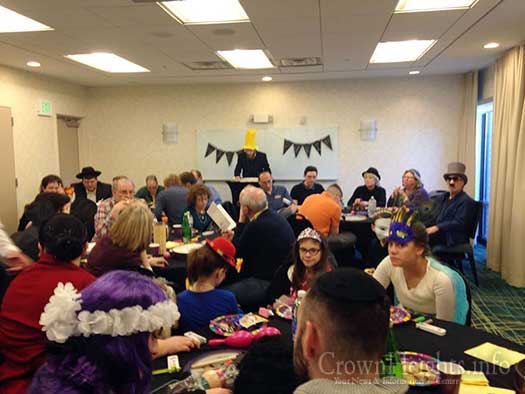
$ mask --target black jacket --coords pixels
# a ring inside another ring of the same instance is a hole
[[[255,220],[247,223],[239,223],[233,240],[237,253],[237,257],[243,258],[243,263],[239,278],[255,277],[256,278],[271,281],[279,266],[290,263],[291,253],[295,238],[291,227],[283,217],[274,211],[266,210],[259,215]]]
[[[96,202],[100,201],[100,200],[112,197],[112,189],[111,185],[98,181],[96,191]],[[74,189],[75,193],[75,199],[87,199],[87,193],[85,188],[82,182],[78,182],[80,183],[75,183],[71,185]]]
[[[248,159],[244,152],[240,152],[238,155],[238,159],[237,164],[234,171],[234,176],[251,177],[258,177],[262,171],[271,171],[267,158],[266,154],[263,152],[257,151],[254,159]]]

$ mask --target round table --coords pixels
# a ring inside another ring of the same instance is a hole
[[[524,347],[487,332],[445,321],[436,321],[432,324],[447,329],[447,334],[441,337],[416,329],[414,323],[410,322],[394,326],[394,333],[399,351],[410,351],[428,354],[443,361],[453,361],[461,363],[466,370],[482,371],[486,374],[491,386],[513,389],[513,373],[512,369],[501,368],[494,365],[474,358],[464,354],[465,350],[486,342],[490,342],[520,352],[524,352]],[[185,377],[181,373],[153,376],[151,391],[157,393],[167,393],[166,387],[168,382]],[[192,352],[179,354],[181,367],[197,356],[213,350],[227,347],[217,347],[211,348],[205,345],[201,348]],[[269,324],[280,329],[282,335],[291,339],[291,325],[289,321],[276,317],[272,317]],[[440,393],[439,386],[435,387],[426,387],[410,388],[409,393]],[[196,332],[209,339],[218,337],[205,327]],[[154,361],[154,369],[166,368],[165,356]]]
[[[353,233],[356,237],[356,242],[355,247],[360,253],[363,259],[364,264],[368,262],[368,255],[370,243],[375,236],[374,232],[372,231],[371,224],[371,219],[365,216],[363,220],[355,221],[347,220],[346,216],[343,215],[341,219],[339,229],[340,233],[347,232]]]

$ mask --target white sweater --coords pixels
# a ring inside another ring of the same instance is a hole
[[[386,288],[392,283],[394,287],[396,295],[399,301],[403,306],[416,312],[435,315],[439,319],[453,321],[455,312],[455,293],[451,279],[444,273],[432,267],[430,263],[431,258],[427,258],[427,262],[426,273],[416,287],[409,289],[402,268],[393,266],[388,255],[378,266],[373,276],[377,280]]]

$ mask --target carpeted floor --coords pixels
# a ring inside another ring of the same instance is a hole
[[[525,288],[516,288],[511,286],[501,279],[499,273],[494,272],[486,268],[486,251],[484,247],[479,245],[475,247],[475,257],[477,265],[477,270],[480,286],[476,287],[474,284],[468,263],[464,262],[465,275],[471,286],[472,300],[472,326],[500,336],[514,342],[525,345]]]

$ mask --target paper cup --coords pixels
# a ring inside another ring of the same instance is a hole
[[[182,239],[182,225],[180,224],[174,224],[173,227],[173,233],[174,239]]]
[[[157,243],[150,243],[148,247],[148,254],[152,255],[153,256],[158,256],[160,252],[160,245]]]
[[[441,391],[444,394],[458,394],[461,380],[461,377],[465,370],[461,365],[455,363],[449,362],[439,362],[437,365],[437,369],[440,373],[440,377]]]

